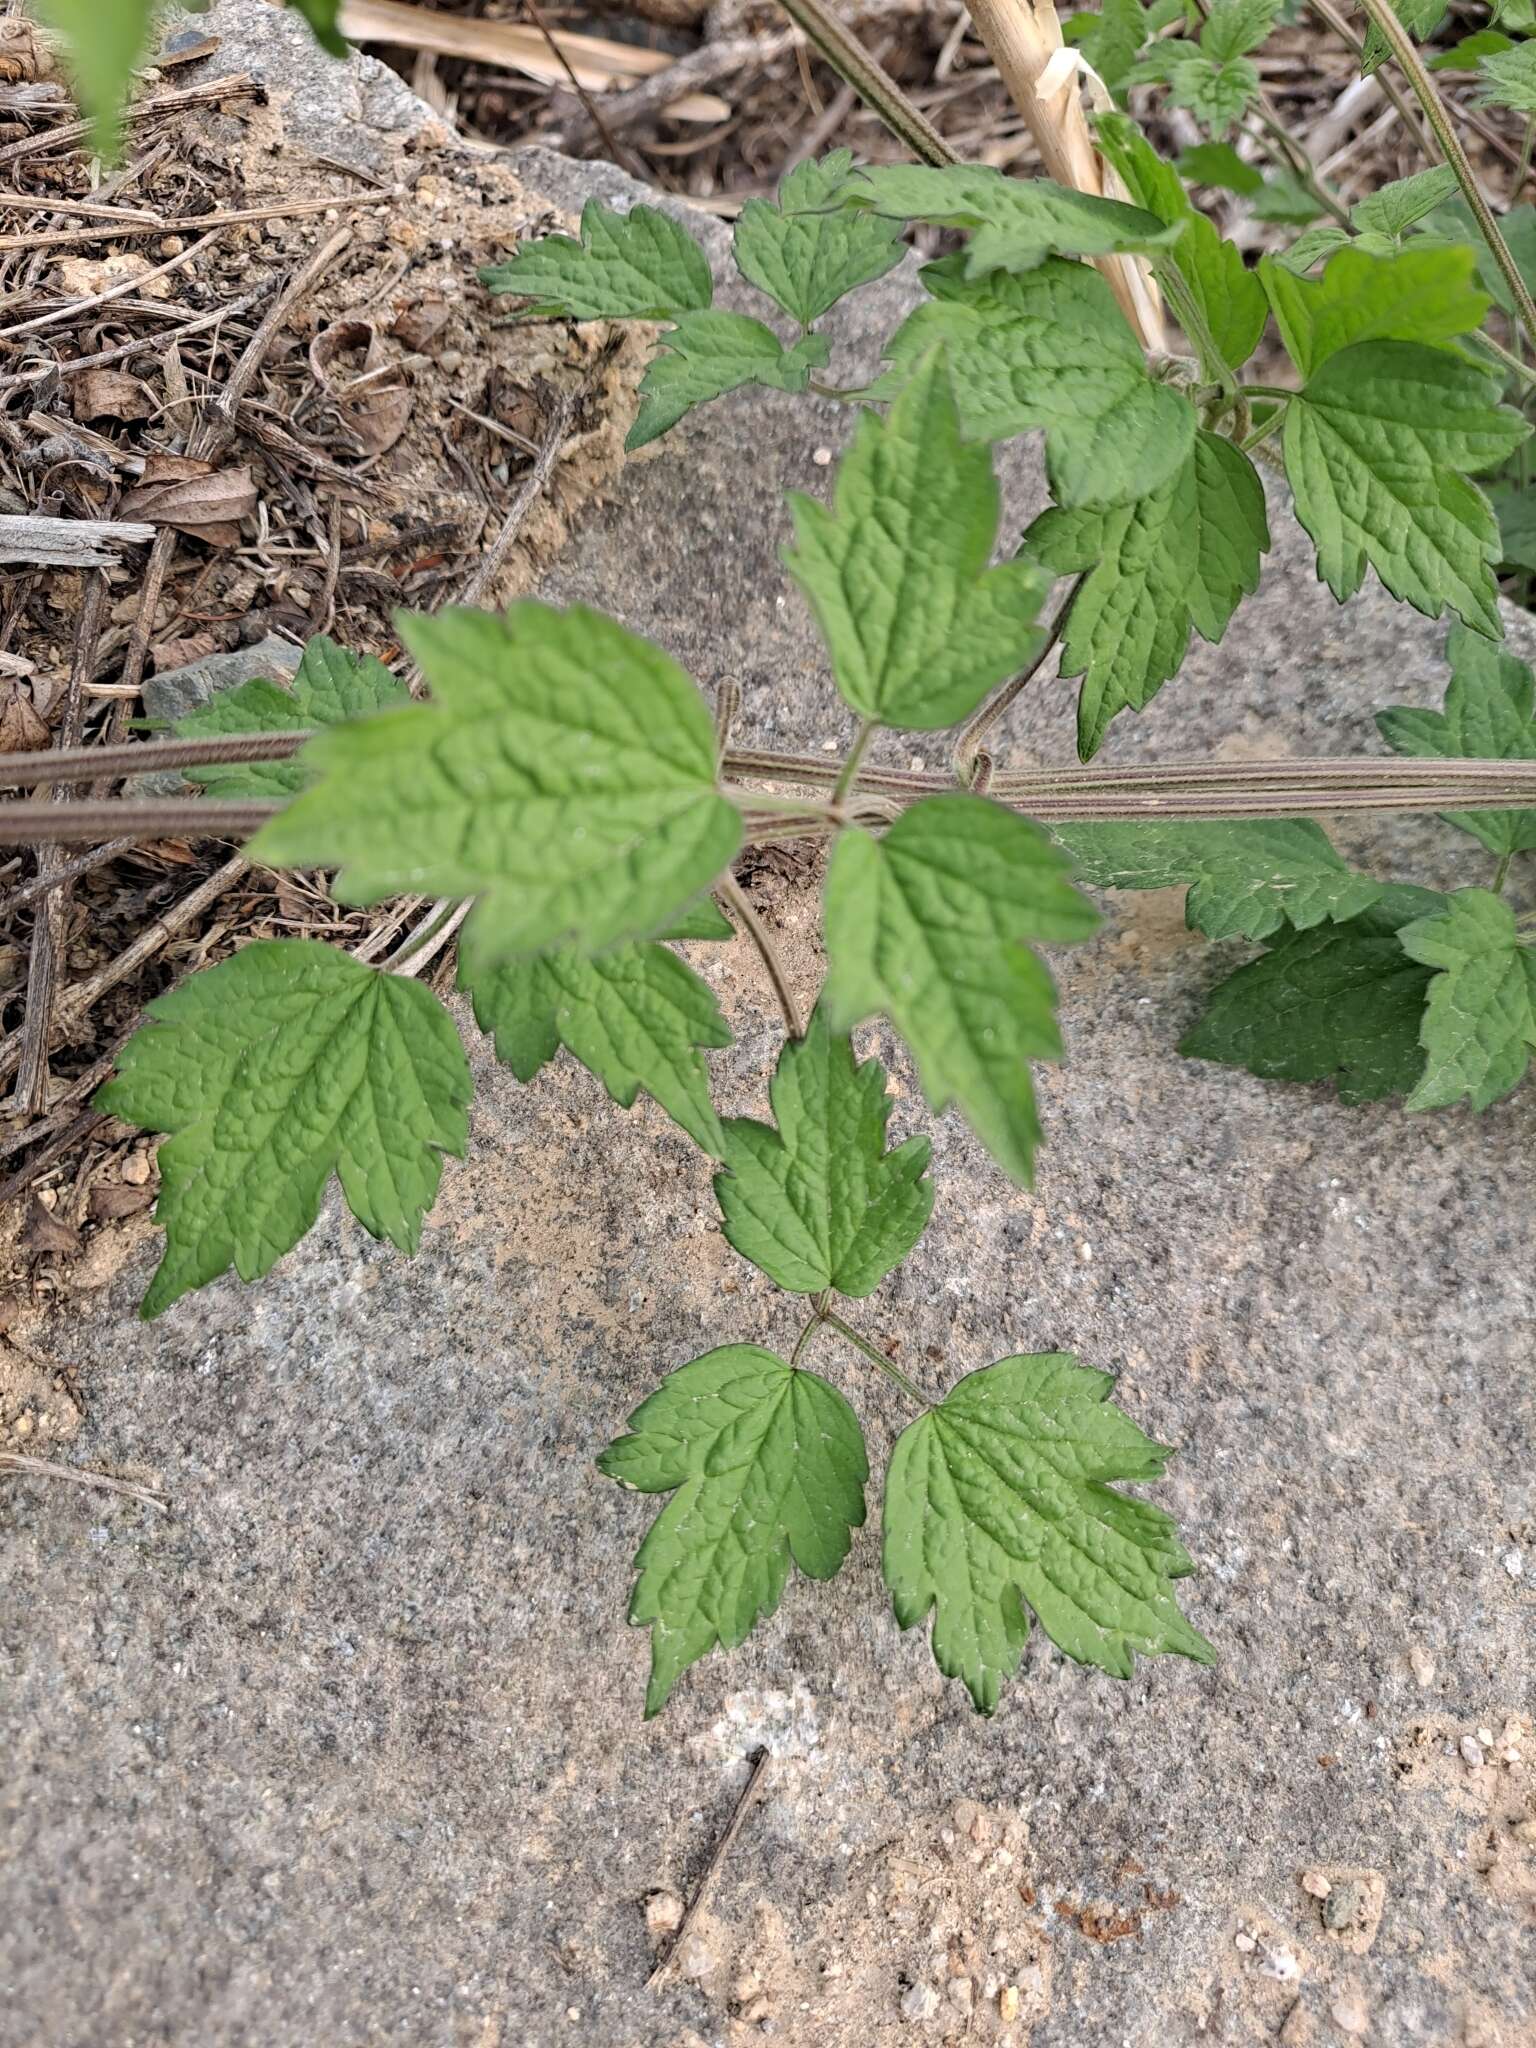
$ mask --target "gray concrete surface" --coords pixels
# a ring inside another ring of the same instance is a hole
[[[132,1318],[153,1245],[53,1332],[89,1405],[72,1459],[164,1487],[172,1511],[15,1478],[0,1492],[0,2043],[6,2048],[345,2048],[382,2041],[473,2048],[1006,2041],[1035,2048],[1158,2048],[1196,2042],[1529,2048],[1536,2036],[1536,1495],[1533,1491],[1532,1091],[1484,1117],[1342,1110],[1325,1089],[1277,1089],[1173,1054],[1202,991],[1235,957],[1184,933],[1176,898],[1121,898],[1100,940],[1059,958],[1070,1060],[1042,1080],[1049,1145],[1034,1195],[1010,1189],[955,1118],[934,1122],[938,1207],[916,1254],[855,1317],[933,1388],[1008,1351],[1062,1347],[1119,1372],[1124,1405],[1181,1453],[1155,1496],[1178,1515],[1200,1568],[1185,1597],[1219,1664],[1145,1663],[1127,1686],[1076,1670],[1037,1641],[993,1721],[978,1720],[882,1598],[873,1526],[829,1587],[798,1582],[745,1647],[695,1669],[657,1723],[641,1725],[645,1637],[622,1626],[631,1555],[653,1509],[599,1479],[591,1459],[661,1373],[723,1339],[789,1344],[800,1315],[735,1257],[714,1227],[706,1164],[651,1106],[623,1114],[570,1062],[523,1089],[477,1041],[471,1160],[453,1166],[417,1259],[376,1247],[332,1200],[314,1236],[257,1289],[221,1282],[146,1329]],[[629,470],[546,584],[651,631],[707,683],[738,677],[752,736],[813,747],[846,734],[808,621],[778,568],[782,487],[819,488],[848,420],[831,406],[757,399],[713,407]],[[1375,705],[1438,695],[1440,631],[1375,593],[1336,610],[1281,503],[1264,590],[1110,748],[1122,758],[1362,748]],[[675,1981],[653,1994],[645,1900],[690,1891],[763,1742],[774,1762]],[[714,1063],[726,1107],[758,1107],[777,1026],[752,959],[708,960],[740,1040]],[[1452,882],[1484,878],[1478,850],[1429,823],[1359,830],[1355,850],[1382,872]],[[816,976],[815,875],[763,873],[753,885],[804,988]],[[816,1360],[861,1407],[877,1466],[904,1417],[855,1357],[820,1339]],[[1024,698],[1010,740],[1036,759],[1069,754],[1071,689],[1046,683]],[[529,153],[527,182],[565,205],[616,176]],[[853,302],[838,369],[894,318],[899,278]],[[920,1120],[907,1067],[894,1058],[900,1132]],[[1016,511],[1035,490],[1027,456],[1009,482]]]

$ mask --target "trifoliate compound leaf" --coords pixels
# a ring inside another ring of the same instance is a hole
[[[1430,247],[1410,247],[1397,255],[1373,256],[1354,246],[1338,250],[1316,281],[1266,258],[1259,267],[1285,347],[1304,378],[1310,378],[1329,357],[1354,345],[1374,341],[1405,341],[1424,345],[1450,341],[1479,329],[1489,310],[1489,300],[1477,285],[1475,253],[1469,249],[1438,244]]]
[[[1271,32],[1281,13],[1281,0],[1212,0],[1200,38],[1200,47],[1205,54],[1219,62],[1245,55],[1258,48]]]
[[[1204,318],[1226,366],[1236,369],[1246,362],[1261,338],[1267,319],[1267,302],[1258,275],[1246,267],[1240,250],[1222,238],[1210,220],[1192,208],[1177,170],[1158,157],[1134,122],[1122,115],[1105,115],[1095,125],[1098,145],[1138,204],[1170,224],[1182,220],[1185,230],[1169,255]]]
[[[1144,357],[1102,276],[1084,264],[1051,259],[1026,274],[966,279],[958,258],[946,258],[925,267],[921,277],[932,297],[913,311],[886,346],[892,366],[872,392],[887,399],[901,389],[934,346],[944,346],[965,435],[980,440],[1007,439],[1033,428],[1045,429],[1052,494],[1061,505],[1122,503],[1153,491],[1182,465],[1193,443],[1196,415],[1187,397],[1147,376]]]
[[[780,184],[777,205],[758,199],[749,200],[738,217],[733,245],[736,264],[744,276],[808,329],[848,292],[888,273],[905,254],[900,221],[870,213],[849,211],[836,205],[853,169],[852,151],[843,149],[794,168]]]
[[[261,677],[219,695],[175,722],[174,733],[181,738],[284,732],[331,725],[405,704],[406,694],[394,676],[375,657],[354,655],[323,635],[308,641],[291,685],[287,690]],[[284,798],[299,792],[308,776],[297,757],[266,763],[203,764],[188,769],[188,778],[219,798]]]
[[[1502,898],[1485,889],[1465,888],[1452,894],[1441,911],[1403,926],[1397,935],[1408,958],[1436,970],[1429,984],[1419,1037],[1426,1056],[1423,1074],[1406,1105],[1410,1111],[1445,1107],[1465,1098],[1481,1112],[1523,1080],[1536,1042],[1536,949],[1520,943],[1513,910]]]
[[[579,241],[558,233],[521,245],[510,259],[481,270],[481,280],[492,292],[525,295],[533,300],[528,313],[573,318],[664,319],[711,306],[713,286],[708,262],[698,244],[669,216],[642,204],[621,215],[594,198],[583,207]]]
[[[1215,988],[1203,1015],[1178,1048],[1186,1055],[1244,1067],[1263,1078],[1305,1082],[1336,1081],[1342,1102],[1358,1104],[1413,1090],[1423,1071],[1425,1057],[1418,1036],[1431,970],[1408,958],[1397,938],[1401,926],[1444,907],[1445,898],[1417,888],[1387,887],[1370,907],[1352,919],[1283,934],[1272,948]]]
[[[746,1117],[725,1120],[725,1169],[714,1182],[728,1240],[782,1288],[804,1294],[831,1288],[853,1297],[868,1296],[905,1256],[926,1225],[934,1200],[933,1184],[924,1177],[932,1149],[927,1136],[914,1136],[887,1153],[884,1134],[892,1104],[883,1067],[873,1059],[857,1065],[848,1037],[832,1032],[819,1005],[803,1039],[786,1041],[769,1091],[776,1127]]]
[[[94,148],[107,158],[116,156],[122,114],[135,68],[146,62],[157,8],[156,0],[37,0],[36,12],[46,26],[54,30],[63,41],[66,66],[78,107],[92,123]]]
[[[1141,710],[1183,663],[1192,627],[1211,643],[1219,642],[1240,599],[1258,586],[1261,556],[1269,543],[1263,487],[1248,458],[1226,440],[1201,430],[1185,465],[1157,491],[1133,503],[1101,510],[1050,508],[1028,529],[1023,551],[1056,573],[1086,573],[1071,605],[1063,640],[1061,674],[1084,677],[1078,706],[1078,751],[1085,762],[1097,752],[1111,719],[1123,709]]]
[[[1455,194],[1458,182],[1455,171],[1449,164],[1436,164],[1428,169],[1384,185],[1355,204],[1350,211],[1350,223],[1359,233],[1373,231],[1396,240]]]
[[[414,1252],[424,1216],[437,1194],[443,1152],[463,1156],[472,1082],[457,1032],[438,999],[420,983],[362,964],[338,948],[306,939],[256,942],[148,1004],[148,1019],[118,1054],[118,1073],[94,1098],[102,1109],[148,1129],[172,1134],[157,1154],[162,1186],[155,1218],[166,1232],[167,1248],[141,1307],[148,1318],[232,1266],[247,1283],[266,1273],[313,1225],[330,1175],[338,1174],[349,1209],[372,1234]]]
[[[1171,64],[1168,70],[1169,98],[1173,105],[1185,107],[1216,140],[1227,137],[1240,123],[1258,95],[1261,78],[1251,59],[1241,55],[1220,63],[1201,50]]]
[[[498,617],[461,608],[397,621],[433,692],[432,701],[333,728],[313,741],[299,759],[320,778],[257,834],[252,856],[284,866],[339,866],[338,900],[366,903],[400,892],[480,897],[464,929],[461,955],[471,979],[507,959],[559,946],[594,952],[662,928],[728,864],[740,840],[740,814],[715,791],[716,740],[710,713],[692,680],[660,649],[598,613],[525,600]]]
[[[1491,637],[1502,636],[1492,569],[1499,558],[1498,528],[1488,501],[1467,478],[1508,456],[1530,433],[1526,421],[1499,403],[1499,381],[1446,351],[1393,341],[1353,346],[1329,357],[1287,408],[1284,429],[1285,464],[1299,519],[1316,544],[1319,575],[1341,603],[1356,594],[1368,562],[1391,593],[1432,618],[1447,608]]]
[[[838,467],[830,509],[796,492],[789,499],[797,539],[785,562],[815,612],[842,698],[864,717],[897,727],[931,730],[950,726],[970,713],[993,686],[1025,666],[1042,643],[1034,623],[1050,581],[1023,559],[989,567],[1001,505],[987,446],[961,443],[958,412],[941,352],[934,352],[883,417],[866,410]]]
[[[1482,56],[1478,64],[1479,104],[1508,107],[1527,114],[1536,114],[1536,43],[1522,42],[1507,50]]]
[[[1458,625],[1451,628],[1446,650],[1452,673],[1441,712],[1413,707],[1392,707],[1377,714],[1377,727],[1396,753],[1422,758],[1536,760],[1536,715],[1532,709],[1536,689],[1530,668],[1481,635]],[[1448,813],[1447,820],[1466,831],[1497,857],[1536,849],[1536,809]]]
[[[1262,941],[1288,925],[1297,931],[1354,917],[1383,895],[1382,885],[1349,870],[1320,827],[1308,820],[1282,820],[1102,822],[1058,826],[1053,834],[1070,856],[1077,881],[1091,886],[1119,890],[1159,889],[1187,885],[1186,922],[1214,940],[1240,936]]]
[[[761,322],[734,312],[711,311],[680,315],[659,342],[662,350],[648,365],[640,385],[641,407],[625,443],[632,452],[670,430],[691,408],[749,384],[788,392],[804,392],[811,371],[828,363],[829,345],[821,335],[806,334],[787,351],[777,336]]]
[[[857,172],[844,189],[843,204],[896,218],[971,231],[959,274],[973,280],[991,271],[1030,272],[1049,257],[1094,256],[1162,248],[1176,241],[1182,230],[1139,208],[1078,192],[1043,178],[1015,179],[982,165],[937,166],[876,165]]]
[[[1052,1642],[1071,1658],[1121,1678],[1131,1677],[1135,1654],[1176,1653],[1209,1663],[1215,1652],[1179,1611],[1170,1582],[1194,1570],[1167,1512],[1113,1489],[1110,1482],[1156,1480],[1171,1454],[1110,1403],[1113,1376],[1081,1367],[1070,1353],[1008,1357],[961,1380],[944,1401],[902,1433],[891,1459],[883,1501],[883,1570],[900,1626],[910,1628],[934,1613],[930,1646],[941,1672],[964,1682],[978,1711],[990,1714],[1020,1661],[1032,1612]]]
[[[615,1102],[628,1109],[643,1087],[709,1155],[725,1157],[721,1125],[710,1098],[709,1074],[699,1048],[728,1046],[732,1037],[711,991],[678,956],[659,943],[621,945],[591,958],[564,949],[513,962],[466,982],[478,1024],[494,1036],[498,1056],[527,1083],[562,1044],[602,1082]]]
[[[846,831],[836,842],[824,895],[829,970],[823,999],[834,1029],[847,1029],[876,1013],[889,1017],[914,1054],[926,1098],[936,1111],[955,1103],[998,1163],[1017,1180],[1028,1183],[1040,1134],[1028,1060],[1061,1056],[1054,983],[1026,941],[1073,941],[1089,935],[1098,916],[1068,879],[1066,858],[1037,828],[997,804],[958,792],[919,801],[878,839],[863,830]]]
[[[616,1440],[597,1461],[606,1476],[645,1493],[676,1491],[641,1543],[629,1620],[652,1629],[646,1717],[659,1712],[682,1671],[718,1646],[732,1649],[779,1606],[791,1559],[809,1578],[830,1579],[848,1554],[851,1529],[862,1526],[867,1462],[860,1425],[845,1399],[827,1383],[755,1346],[718,1348],[671,1374],[628,1420],[631,1433]]]

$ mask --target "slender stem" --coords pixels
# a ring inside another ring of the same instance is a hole
[[[1290,135],[1263,98],[1254,109],[1255,117],[1266,136],[1276,147],[1286,164],[1316,203],[1341,226],[1349,223],[1348,209],[1323,185],[1309,157]]]
[[[1446,162],[1451,166],[1483,237],[1503,277],[1528,338],[1536,344],[1536,305],[1481,188],[1447,109],[1408,32],[1388,0],[1360,0],[1364,10],[1385,39],[1417,98]]]
[[[1519,158],[1513,174],[1506,202],[1506,210],[1516,204],[1530,171],[1533,149],[1536,145],[1536,114],[1528,116],[1522,139]]]
[[[798,1335],[788,1362],[792,1370],[797,1364],[808,1341],[825,1325],[826,1317],[820,1305],[821,1297],[816,1297],[817,1306],[815,1311]]]
[[[1510,373],[1519,377],[1529,386],[1536,387],[1536,371],[1522,361],[1518,355],[1485,330],[1466,338],[1490,354]]]
[[[1270,416],[1239,442],[1240,451],[1247,454],[1271,437],[1283,424],[1286,416],[1286,408],[1280,405]]]
[[[76,783],[218,763],[285,760],[299,751],[315,734],[309,730],[287,732],[231,735],[128,743],[113,746],[89,745],[0,756],[0,787],[53,783]]]
[[[1239,389],[1235,372],[1226,361],[1207,319],[1174,263],[1166,258],[1154,260],[1153,267],[1159,284],[1180,325],[1196,350],[1203,382],[1217,385],[1224,396],[1230,397]]]
[[[907,1394],[909,1398],[926,1410],[932,1405],[918,1387],[881,1351],[856,1331],[829,1307],[823,1307],[820,1313],[823,1321],[863,1354]]]
[[[1242,388],[1246,397],[1261,397],[1288,402],[1298,395],[1296,389],[1261,383],[1244,383]]]
[[[1507,881],[1513,853],[1507,851],[1499,858],[1492,885],[1493,892],[1497,894],[1502,893]]]
[[[982,741],[1008,710],[1023,690],[1033,679],[1059,641],[1082,579],[1074,578],[1045,623],[1042,643],[1024,669],[1016,676],[1007,681],[982,705],[961,730],[952,749],[951,761],[955,777],[965,787],[971,786]]]
[[[1382,67],[1375,74],[1382,91],[1401,119],[1408,134],[1425,153],[1429,154],[1429,139],[1408,102],[1392,77]],[[1347,46],[1359,62],[1365,55],[1365,44],[1329,0],[1309,0],[1311,11]]]
[[[716,885],[719,893],[734,912],[759,952],[777,996],[790,1037],[798,1039],[804,1036],[804,1026],[796,998],[790,986],[777,950],[770,935],[734,874],[727,872]]]
[[[865,752],[879,726],[879,721],[866,719],[860,726],[838,772],[832,791],[833,806],[840,804],[854,786]]]
[[[816,48],[821,56],[922,163],[939,166],[955,164],[959,159],[922,112],[822,0],[780,0],[786,12]]]

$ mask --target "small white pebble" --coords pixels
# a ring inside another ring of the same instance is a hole
[[[1239,1929],[1234,1938],[1235,1946],[1243,1953],[1251,1953],[1255,1950],[1257,1945],[1255,1937],[1246,1931]]]
[[[815,449],[812,454],[811,459],[814,465],[823,468],[829,466],[832,460],[832,451],[827,447],[823,446]]]
[[[1324,1899],[1330,1895],[1332,1888],[1330,1880],[1320,1870],[1312,1869],[1303,1873],[1300,1881],[1303,1890],[1315,1898]]]
[[[911,2023],[922,2023],[932,2018],[939,2008],[939,1995],[933,1987],[924,1982],[913,1985],[903,1996],[900,2007],[903,2017]]]
[[[1410,1647],[1408,1654],[1409,1662],[1416,1682],[1423,1688],[1430,1687],[1436,1675],[1436,1664],[1434,1659],[1420,1644],[1415,1644]]]
[[[1502,1557],[1503,1568],[1511,1579],[1519,1581],[1524,1575],[1524,1561],[1522,1551],[1513,1548]]]
[[[1479,1726],[1476,1732],[1478,1741],[1486,1748],[1492,1746],[1494,1738],[1490,1728]]]
[[[1018,2017],[1020,2006],[1020,1995],[1018,1987],[1013,1984],[1004,1984],[998,1994],[999,2017],[1002,2023],[1009,2024]]]
[[[1300,1963],[1294,1952],[1288,1947],[1281,1945],[1270,1949],[1263,1958],[1260,1966],[1263,1973],[1281,1982],[1295,1982],[1302,1975]]]
[[[1345,1993],[1335,1999],[1331,2008],[1331,2016],[1336,2026],[1344,2033],[1357,2036],[1366,2034],[1369,2026],[1369,2014],[1362,2000],[1357,1996]]]
[[[1484,1761],[1484,1752],[1476,1737],[1469,1734],[1462,1737],[1459,1743],[1459,1751],[1464,1761],[1471,1767],[1480,1767]]]

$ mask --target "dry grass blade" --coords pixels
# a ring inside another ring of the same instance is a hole
[[[1031,133],[1045,169],[1056,182],[1096,198],[1126,196],[1093,145],[1081,96],[1081,81],[1085,78],[1109,108],[1110,96],[1076,52],[1066,47],[1053,0],[969,0],[969,13]],[[1166,352],[1160,297],[1148,263],[1136,256],[1109,256],[1097,262],[1144,348],[1154,356]]]

